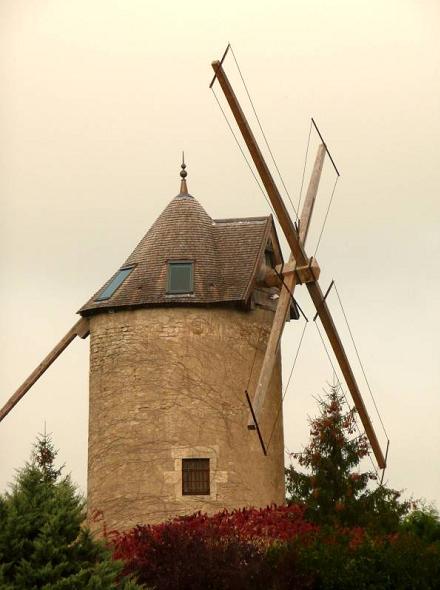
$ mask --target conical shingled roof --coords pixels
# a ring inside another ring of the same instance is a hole
[[[117,273],[80,309],[79,313],[86,315],[109,309],[154,305],[207,304],[226,302],[244,303],[248,300],[257,268],[257,263],[262,257],[266,243],[273,227],[272,217],[214,220],[209,216],[197,200],[187,193],[180,192],[167,206],[121,268],[134,264],[131,272],[109,299],[97,301],[99,294],[110,284]],[[189,294],[167,294],[168,261],[194,261],[194,292]]]

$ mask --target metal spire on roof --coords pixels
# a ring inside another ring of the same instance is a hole
[[[181,195],[190,196],[188,192],[186,181],[187,172],[186,171],[186,166],[184,158],[184,152],[182,152],[182,161],[180,174],[181,178],[180,196]]]

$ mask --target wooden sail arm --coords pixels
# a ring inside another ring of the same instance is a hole
[[[292,221],[250,127],[220,62],[214,61],[212,66],[228,103],[250,153],[284,233],[296,264],[300,266],[307,266],[308,260],[296,229]],[[340,366],[376,458],[379,467],[384,468],[386,464],[385,460],[361,396],[347,356],[317,281],[306,284]],[[256,412],[254,399],[253,405]]]
[[[67,333],[36,368],[5,404],[0,411],[0,423],[4,418],[10,412],[26,393],[74,339],[77,335],[84,339],[89,335],[89,322],[87,318],[81,318]]]
[[[288,242],[295,260],[299,266],[307,266],[308,260],[300,243],[298,234],[271,174],[260,149],[227,77],[220,62],[218,60],[211,63],[221,87],[253,160],[265,188],[267,192],[274,210]]]
[[[320,180],[322,172],[326,150],[325,144],[320,144],[318,148],[312,173],[300,217],[299,222],[299,241],[302,246],[305,247],[306,242],[314,208]]]
[[[256,389],[252,403],[255,417],[258,423],[270,383],[276,360],[280,341],[284,328],[291,301],[291,297],[294,291],[296,283],[296,275],[293,272],[285,277],[275,313],[264,356],[257,383]],[[248,420],[248,428],[252,430],[256,428],[256,421],[251,413]],[[292,255],[289,262],[293,261]]]
[[[305,278],[298,270],[292,253],[288,262],[283,268],[277,268],[277,272],[283,272],[284,277],[278,302],[258,380],[253,403],[253,408],[256,421],[253,415],[249,416],[248,429],[255,429],[267,394],[276,360],[279,345],[289,311],[293,293],[298,279]],[[325,156],[325,147],[320,144],[315,160],[300,220],[300,240],[305,241],[313,212],[313,206],[317,193]],[[314,281],[319,277],[319,267],[311,272]],[[307,280],[300,281],[307,282]]]

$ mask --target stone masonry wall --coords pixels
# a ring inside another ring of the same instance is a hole
[[[211,513],[226,507],[260,506],[284,502],[284,476],[282,411],[276,419],[281,401],[281,363],[278,357],[261,424],[266,445],[273,429],[268,456],[263,455],[256,432],[247,430],[248,409],[244,391],[247,387],[253,396],[274,312],[261,309],[246,312],[228,308],[161,307],[98,314],[91,317],[89,453],[88,478],[88,501],[89,515],[96,510],[103,511],[107,527],[122,530],[140,523],[150,523],[199,510]],[[181,459],[192,457],[210,458],[210,496],[182,496]]]

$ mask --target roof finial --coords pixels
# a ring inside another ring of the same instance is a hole
[[[184,152],[182,152],[182,161],[180,174],[181,178],[180,196],[181,195],[188,195],[188,191],[186,181],[187,174],[186,170],[186,166],[184,158]]]

